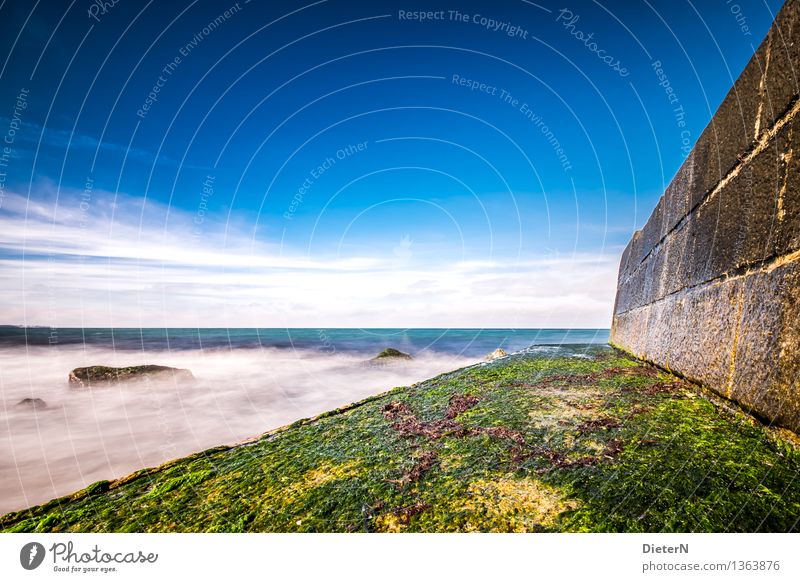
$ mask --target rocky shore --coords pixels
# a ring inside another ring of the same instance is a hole
[[[580,357],[549,358],[534,354],[514,354],[403,387],[291,425],[238,445],[219,447],[111,481],[101,481],[71,495],[0,518],[0,530],[21,532],[236,531],[442,532],[453,531],[539,532],[552,531],[698,532],[735,531],[796,531],[800,512],[800,455],[793,434],[769,429],[727,403],[678,378],[605,347],[584,348]]]

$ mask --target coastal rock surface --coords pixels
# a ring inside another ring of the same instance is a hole
[[[394,359],[401,360],[411,360],[414,358],[410,355],[393,348],[386,348],[375,357],[372,361],[379,360],[390,360]]]
[[[194,380],[192,373],[187,369],[183,369],[157,365],[140,365],[125,367],[93,366],[73,369],[69,374],[68,379],[70,385],[81,388],[88,387],[94,384],[105,384],[147,379],[172,379],[179,381]]]
[[[498,348],[486,356],[485,361],[492,361],[501,358],[505,357],[508,355],[506,351],[501,348]]]
[[[384,366],[404,363],[413,360],[412,356],[394,348],[386,348],[377,355],[364,363],[367,366]]]

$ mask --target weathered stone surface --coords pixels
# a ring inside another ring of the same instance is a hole
[[[768,259],[772,256],[790,253],[798,248],[798,223],[797,164],[793,155],[794,145],[790,140],[797,140],[792,123],[788,123],[774,138],[767,147],[691,215],[689,222],[692,239],[693,261],[688,285],[695,285],[719,276],[731,274],[742,268]]]
[[[695,168],[691,196],[691,207],[695,206],[737,165],[742,154],[752,149],[756,138],[756,127],[761,96],[759,91],[765,67],[766,45],[762,44],[722,103],[695,145]]]
[[[774,229],[770,251],[774,255],[784,255],[800,249],[800,121],[796,117],[793,122],[786,125],[776,137],[778,147],[771,151],[777,165],[776,194],[774,198]]]
[[[800,132],[797,115],[797,73],[800,69],[797,37],[800,0],[788,0],[776,24],[714,116],[642,230],[634,235],[621,266],[610,342],[638,356],[702,384],[748,408],[762,418],[800,432],[800,192]]]
[[[614,313],[621,313],[653,302],[677,291],[685,286],[688,275],[687,271],[692,250],[689,237],[688,228],[683,224],[659,245],[654,248],[646,261],[622,283],[620,283]]]
[[[711,386],[722,387],[727,386],[730,373],[732,348],[738,314],[737,305],[741,302],[742,288],[742,279],[733,279],[710,285],[692,291],[679,294],[615,317],[615,325],[612,331],[612,343],[627,350],[636,356],[678,373],[694,381]]]
[[[730,396],[767,419],[800,433],[800,262],[794,261],[782,265],[770,271],[758,273],[747,278],[738,337]]]
[[[783,115],[800,93],[800,40],[800,5],[795,2],[787,2],[779,13],[768,37],[769,47],[769,62],[765,76],[763,104],[761,114],[761,128],[769,127]]]
[[[626,282],[620,284],[617,296],[617,308],[616,312],[625,312],[640,306],[644,304],[644,285],[646,274],[645,269],[641,268],[629,276]]]
[[[641,247],[642,260],[647,255],[652,252],[655,246],[661,241],[662,235],[662,226],[664,202],[664,196],[659,200],[648,221],[642,229],[642,249]]]
[[[641,236],[641,231],[636,231],[633,235],[631,240],[624,250],[620,267],[619,278],[620,282],[625,281],[631,277],[640,264],[640,257],[635,255],[638,251],[636,242]]]
[[[652,258],[655,262],[653,292],[650,301],[656,301],[674,293],[688,286],[689,268],[691,263],[692,251],[689,223],[683,223],[678,229],[674,231],[665,239],[662,249]]]
[[[695,181],[694,174],[694,155],[692,151],[687,158],[667,188],[664,195],[664,205],[661,236],[664,237],[677,226],[680,221],[691,211],[690,202],[690,192]]]

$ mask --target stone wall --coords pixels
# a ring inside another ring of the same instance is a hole
[[[765,420],[800,432],[800,117],[800,0],[787,0],[766,38],[732,88],[657,205],[643,229],[635,233],[622,255],[610,343],[644,359],[699,383],[735,401]]]

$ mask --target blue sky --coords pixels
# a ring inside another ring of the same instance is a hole
[[[610,320],[619,255],[633,232],[642,226],[661,193],[766,33],[781,1],[695,2],[453,2],[163,2],[76,2],[6,2],[0,5],[0,133],[12,140],[0,187],[0,278],[8,296],[0,308],[0,322],[31,325],[188,326],[607,327]]]

